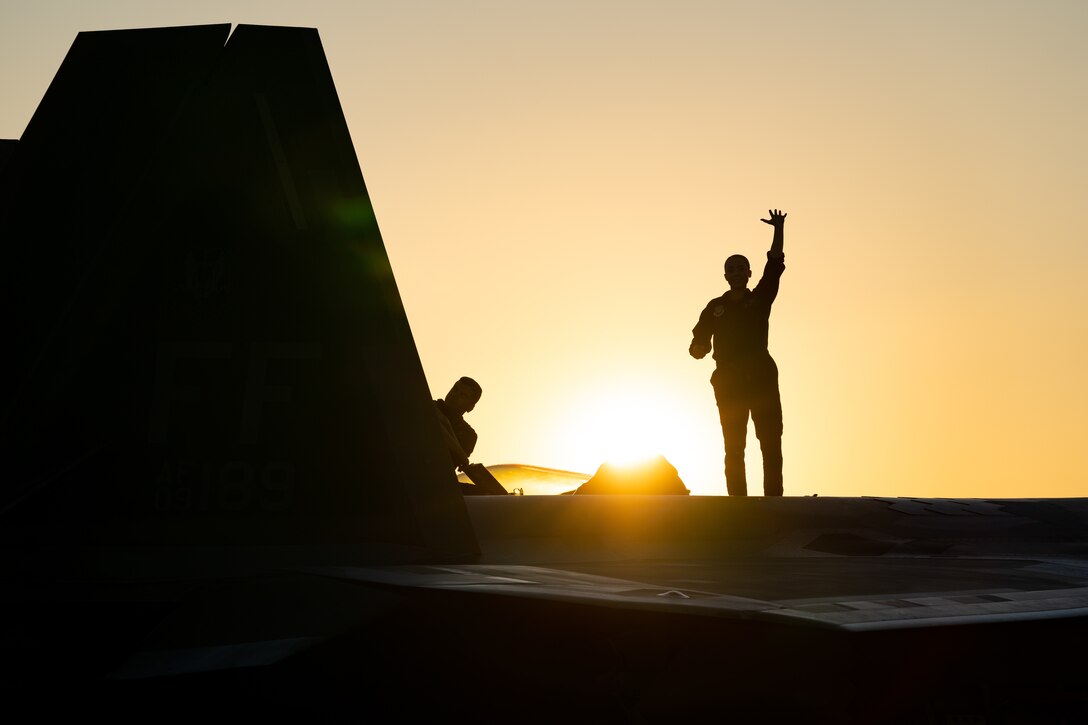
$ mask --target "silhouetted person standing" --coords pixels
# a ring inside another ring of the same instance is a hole
[[[460,470],[469,465],[469,458],[477,442],[477,432],[463,419],[466,413],[472,411],[482,395],[482,387],[470,377],[462,377],[453,384],[445,397],[434,401],[445,440],[454,468]]]
[[[723,433],[725,455],[724,462],[728,494],[732,496],[747,496],[747,485],[744,455],[749,414],[752,419],[762,452],[764,473],[763,489],[766,496],[783,496],[782,459],[782,410],[778,385],[778,368],[768,350],[769,315],[779,290],[780,278],[784,270],[783,242],[785,214],[776,209],[769,211],[769,218],[760,220],[774,227],[773,239],[762,276],[753,290],[746,288],[752,273],[748,258],[738,254],[730,256],[724,263],[724,276],[730,288],[725,294],[710,301],[702,312],[695,327],[688,353],[699,360],[712,350],[716,366],[711,378]]]

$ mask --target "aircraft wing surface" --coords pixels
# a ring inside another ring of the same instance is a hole
[[[472,497],[466,501],[483,553],[473,564],[325,569],[324,574],[393,586],[442,589],[706,616],[763,620],[847,630],[894,629],[1088,615],[1088,570],[1081,521],[1088,511],[1086,500],[834,498],[732,499],[721,497],[641,496],[558,496],[554,497]]]

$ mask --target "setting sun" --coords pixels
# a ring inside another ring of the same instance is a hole
[[[721,442],[716,420],[713,416],[714,405],[708,386],[704,396],[692,396],[652,378],[614,376],[604,384],[572,395],[579,405],[557,414],[561,419],[542,426],[553,432],[552,446],[561,460],[560,467],[590,473],[605,463],[623,467],[635,467],[662,456],[675,466],[688,488],[697,493],[715,493],[721,473]],[[710,466],[705,465],[708,451]]]
[[[665,422],[678,417],[667,401],[656,399],[640,385],[619,386],[613,382],[598,390],[588,391],[578,408],[571,411],[568,423],[569,436],[566,444],[570,449],[572,457],[587,461],[608,461],[619,464],[630,464],[648,459],[661,452]]]

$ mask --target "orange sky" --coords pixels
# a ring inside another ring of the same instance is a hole
[[[18,138],[75,36],[81,30],[224,22],[311,26],[320,32],[433,395],[441,396],[459,375],[472,375],[484,385],[484,399],[468,418],[481,435],[473,460],[487,464],[520,463],[591,472],[618,447],[616,431],[669,458],[694,494],[725,494],[720,431],[709,382],[713,362],[687,357],[690,331],[706,301],[724,291],[721,264],[734,251],[762,260],[772,234],[759,220],[771,206],[786,211],[786,270],[771,319],[770,347],[782,374],[786,495],[993,497],[1084,495],[1088,476],[1076,453],[1088,438],[1088,284],[1088,225],[1080,211],[1088,167],[1087,4],[1079,0],[936,2],[498,2],[190,2],[176,9],[148,2],[6,1],[0,15],[0,138]],[[758,443],[749,438],[750,492],[759,492]]]

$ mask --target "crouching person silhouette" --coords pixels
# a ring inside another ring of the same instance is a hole
[[[457,471],[462,471],[471,464],[469,457],[474,450],[477,440],[477,433],[464,418],[465,414],[472,411],[482,396],[482,387],[473,378],[462,377],[453,384],[444,398],[436,399],[434,403],[452,466]]]

